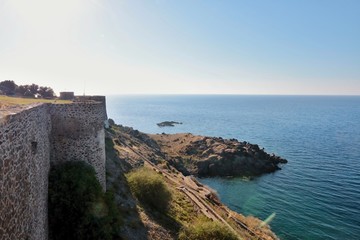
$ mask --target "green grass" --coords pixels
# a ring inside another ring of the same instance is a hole
[[[25,105],[35,103],[45,103],[62,104],[66,104],[71,103],[73,102],[68,100],[50,99],[39,99],[27,98],[11,97],[3,95],[0,95],[0,106],[1,104],[10,105]]]

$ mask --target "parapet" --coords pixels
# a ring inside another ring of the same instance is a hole
[[[94,102],[101,103],[103,108],[104,108],[104,113],[103,117],[104,121],[108,119],[106,109],[106,97],[104,96],[75,96],[74,101],[74,102],[81,103],[90,103]]]

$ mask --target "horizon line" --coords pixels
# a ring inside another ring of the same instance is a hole
[[[232,93],[113,93],[109,94],[103,94],[106,96],[117,96],[121,95],[128,96],[157,96],[161,95],[166,96],[196,96],[202,95],[203,96],[305,96],[314,97],[319,96],[319,97],[323,96],[323,97],[327,96],[348,97],[360,97],[360,94],[252,94]]]

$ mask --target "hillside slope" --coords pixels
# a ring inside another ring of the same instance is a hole
[[[117,201],[120,206],[123,217],[123,227],[121,233],[124,239],[177,239],[179,232],[194,222],[199,216],[203,216],[214,221],[218,222],[237,234],[240,239],[277,239],[276,235],[272,233],[269,227],[260,220],[251,216],[247,217],[232,211],[222,204],[217,197],[214,191],[200,183],[193,176],[186,176],[182,173],[199,175],[199,168],[195,160],[190,164],[180,164],[173,161],[180,159],[187,151],[192,157],[199,156],[194,147],[211,138],[206,138],[189,134],[173,135],[147,135],[131,128],[113,124],[107,132],[107,189],[113,189]],[[168,213],[164,214],[147,207],[134,196],[129,187],[126,173],[143,166],[150,171],[154,171],[161,175],[164,181],[174,196]],[[228,143],[225,139],[223,144],[229,145],[236,143],[232,140]],[[220,157],[228,148],[224,147],[224,151],[218,151]],[[218,142],[216,138],[211,146],[215,147]],[[199,158],[199,162],[206,161]]]

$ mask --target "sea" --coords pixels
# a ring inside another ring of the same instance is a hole
[[[241,95],[124,95],[124,96],[107,96],[107,106],[108,116],[120,124],[148,133],[180,133],[189,132],[194,134],[227,138],[234,138],[263,146],[268,153],[274,153],[288,160],[281,170],[249,180],[240,177],[228,178],[201,178],[201,182],[216,190],[221,200],[233,210],[246,215],[252,215],[264,220],[268,219],[272,230],[283,240],[303,239],[360,239],[360,96],[263,96]],[[183,123],[174,127],[160,127],[155,124],[163,121],[177,121]]]

